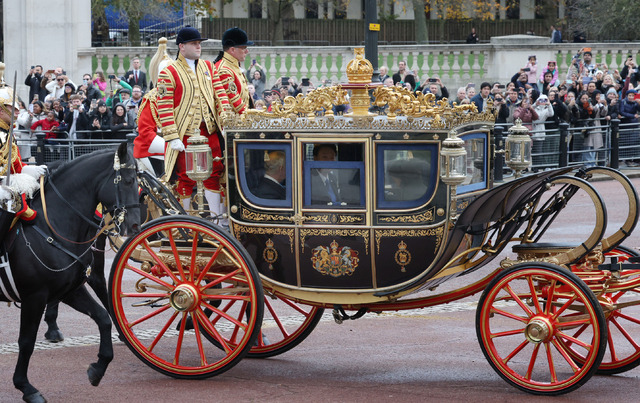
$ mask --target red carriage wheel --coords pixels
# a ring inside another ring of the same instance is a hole
[[[300,304],[283,297],[265,295],[265,311],[260,333],[254,346],[252,346],[247,356],[253,358],[266,358],[276,356],[291,350],[309,336],[323,316],[324,309],[313,306]],[[205,334],[204,334],[215,346],[221,346],[218,340]],[[237,302],[229,301],[225,307],[221,307],[222,311],[227,309]],[[233,344],[232,340],[227,340],[227,344]]]
[[[141,232],[124,243],[115,258],[110,275],[109,301],[114,322],[121,336],[132,351],[149,366],[171,377],[197,379],[217,375],[236,365],[256,342],[262,320],[264,296],[257,269],[242,246],[222,229],[202,219],[186,216],[161,217],[144,225]],[[216,339],[224,348],[217,348],[205,339]],[[220,309],[231,301],[235,302],[226,309]],[[189,321],[196,325],[189,329]],[[204,310],[212,313],[208,318]]]
[[[640,365],[640,288],[636,288],[617,290],[605,293],[599,297],[604,309],[607,326],[607,350],[596,373],[603,375],[611,375],[626,372]],[[626,262],[630,257],[638,256],[636,251],[622,246],[618,246],[604,255],[608,258],[616,257],[619,262]],[[621,274],[626,281],[637,280],[640,276],[640,269],[622,270]],[[576,362],[584,362],[584,356],[570,343],[566,345]],[[583,328],[577,328],[574,332],[579,333]]]
[[[476,318],[477,335],[484,355],[497,373],[510,384],[526,392],[541,395],[559,395],[576,389],[586,382],[598,368],[606,348],[606,322],[600,304],[586,284],[574,274],[561,267],[544,263],[523,263],[506,270],[495,278],[485,290],[479,302]],[[575,362],[566,346],[570,341],[586,360],[580,363]],[[578,335],[573,332],[578,328],[584,328]]]

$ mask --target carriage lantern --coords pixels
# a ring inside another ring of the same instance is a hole
[[[451,186],[456,186],[462,184],[466,177],[467,161],[466,163],[467,153],[464,147],[464,141],[458,137],[456,132],[453,129],[449,134],[448,138],[443,141],[441,155],[441,178],[444,183]]]
[[[199,213],[204,213],[204,188],[203,181],[210,177],[212,170],[213,160],[210,148],[208,145],[207,138],[201,135],[199,129],[196,129],[194,133],[187,140],[188,144],[185,151],[186,174],[191,179],[197,183],[197,195],[198,209]]]
[[[515,177],[517,178],[521,175],[521,171],[529,167],[532,161],[531,154],[532,141],[529,134],[529,130],[523,125],[521,119],[517,119],[514,126],[509,129],[509,134],[506,140],[505,147],[505,156],[507,166],[515,171]]]

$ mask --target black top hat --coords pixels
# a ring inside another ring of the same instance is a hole
[[[255,44],[247,39],[248,37],[245,31],[237,27],[234,27],[227,30],[223,33],[222,40],[222,44],[223,48],[245,46],[250,46]]]
[[[205,41],[209,38],[202,38],[201,35],[197,29],[190,26],[186,26],[180,30],[177,35],[176,40],[176,45],[189,42],[196,41]]]

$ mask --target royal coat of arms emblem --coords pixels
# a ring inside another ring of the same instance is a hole
[[[358,266],[359,261],[358,252],[347,246],[340,248],[335,240],[331,243],[329,248],[322,246],[318,246],[313,250],[312,261],[313,268],[324,275],[328,275],[334,277],[340,277],[346,275],[352,275]]]

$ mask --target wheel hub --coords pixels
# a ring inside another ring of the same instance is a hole
[[[543,342],[548,341],[552,333],[552,325],[546,320],[542,318],[537,317],[532,319],[526,326],[524,331],[526,339],[530,342],[537,344]]]
[[[192,285],[186,284],[181,284],[171,293],[170,300],[170,305],[176,310],[180,312],[191,311],[195,309],[199,302],[199,295],[196,289]]]

